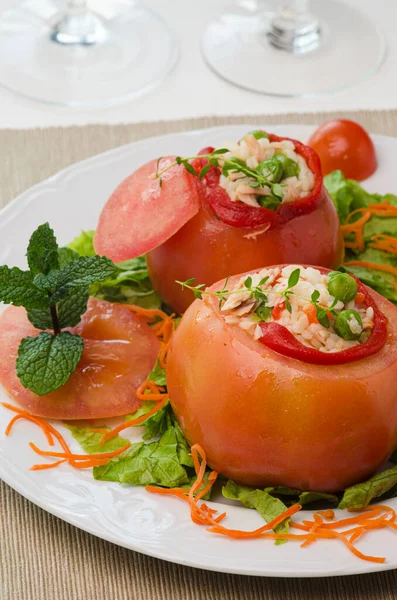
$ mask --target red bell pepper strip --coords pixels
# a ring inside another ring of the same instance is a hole
[[[270,142],[276,142],[288,140],[293,142],[295,151],[305,159],[314,176],[314,186],[312,191],[308,196],[288,203],[280,204],[276,211],[261,207],[253,207],[240,202],[233,202],[225,190],[218,185],[221,173],[219,168],[211,167],[202,181],[204,185],[204,193],[206,200],[218,218],[228,225],[241,228],[252,228],[266,225],[270,225],[269,230],[282,224],[297,216],[312,212],[318,205],[327,193],[324,187],[320,160],[317,154],[312,149],[298,141],[269,134]],[[196,159],[192,163],[197,172],[207,163],[207,159]],[[214,150],[209,146],[198,153],[206,154]]]
[[[354,277],[357,283],[359,293],[363,294],[364,300],[362,304],[367,307],[372,307],[374,311],[374,326],[368,339],[363,343],[343,351],[335,352],[322,352],[316,349],[308,347],[298,341],[288,329],[278,323],[273,322],[260,324],[263,335],[258,341],[265,345],[270,349],[284,356],[298,360],[307,363],[321,365],[335,365],[344,364],[357,361],[368,357],[377,353],[385,344],[387,337],[387,319],[377,306],[373,298],[366,288],[358,279]],[[328,270],[317,268],[322,272],[326,273]]]

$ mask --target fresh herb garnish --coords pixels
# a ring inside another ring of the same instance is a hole
[[[28,271],[23,271],[18,268],[0,267],[0,301],[17,306],[23,306],[27,311],[28,318],[35,327],[43,330],[52,329],[52,333],[45,331],[34,337],[27,337],[21,341],[16,362],[17,374],[23,386],[41,396],[54,391],[64,385],[75,370],[83,352],[83,341],[81,337],[61,330],[76,325],[86,310],[89,295],[88,290],[90,285],[107,277],[114,272],[115,267],[109,259],[99,256],[81,257],[72,250],[59,249],[53,230],[45,223],[37,228],[31,236],[27,251]]]
[[[193,175],[197,176],[201,179],[206,176],[211,166],[220,168],[223,175],[227,177],[232,173],[239,173],[250,180],[246,183],[253,188],[267,188],[269,192],[258,196],[257,201],[261,207],[276,210],[283,199],[284,195],[282,180],[288,177],[299,175],[299,167],[297,163],[281,154],[277,154],[272,158],[264,160],[255,168],[248,167],[246,161],[234,156],[223,156],[230,151],[224,147],[205,154],[188,157],[176,157],[175,161],[160,170],[161,157],[157,162],[155,178],[159,179],[160,188],[163,184],[162,175],[176,165],[183,165],[186,171]],[[198,159],[209,161],[197,172],[191,162]],[[255,131],[250,133],[257,139],[269,136],[264,132]]]
[[[197,155],[189,157],[183,157],[177,156],[174,162],[171,163],[164,168],[160,170],[160,164],[162,157],[158,159],[156,167],[155,179],[159,179],[159,184],[161,188],[163,184],[162,175],[176,165],[183,165],[186,171],[195,176],[197,176],[201,179],[206,175],[210,167],[210,166],[219,167],[218,155],[227,153],[229,150],[225,148],[219,148],[221,149],[216,149],[210,153],[201,155]],[[204,159],[208,160],[208,164],[203,167],[198,174],[190,162],[191,161],[196,159]]]
[[[330,328],[330,315],[336,316],[337,314],[335,307],[338,301],[336,298],[330,307],[326,306],[319,303],[320,294],[316,289],[309,299],[296,293],[292,290],[300,280],[300,269],[296,268],[290,275],[288,280],[286,289],[279,291],[261,288],[266,284],[268,277],[263,278],[258,285],[253,286],[252,276],[248,276],[244,282],[244,286],[249,293],[249,299],[254,299],[261,302],[260,306],[257,308],[256,313],[262,321],[266,321],[270,316],[273,307],[267,306],[268,298],[268,294],[274,294],[283,297],[286,308],[290,313],[292,310],[290,299],[293,297],[301,299],[315,306],[317,318],[320,324],[327,328]],[[204,284],[193,286],[195,279],[191,278],[183,282],[176,281],[183,289],[187,288],[193,292],[196,298],[202,299],[203,294],[219,298],[219,309],[228,297],[234,294],[241,294],[242,289],[232,290],[229,291],[226,287],[230,276],[225,281],[221,290],[214,292],[207,291]]]
[[[101,281],[91,285],[89,292],[94,297],[112,302],[137,305],[149,309],[161,308],[161,301],[154,289],[148,274],[145,256],[140,256],[117,264],[113,273]],[[95,252],[93,242],[95,231],[94,230],[84,231],[69,244],[64,250],[72,249],[82,256],[95,256]]]

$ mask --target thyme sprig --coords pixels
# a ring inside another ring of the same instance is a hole
[[[293,289],[300,280],[300,269],[296,268],[290,275],[285,290],[269,290],[263,288],[270,276],[263,277],[256,286],[253,286],[252,276],[248,276],[244,282],[244,287],[249,293],[249,299],[254,299],[259,302],[262,309],[268,302],[268,294],[275,294],[283,297],[287,311],[291,313],[292,309],[290,300],[292,297],[303,300],[314,306],[316,311],[316,315],[318,322],[326,328],[330,328],[330,315],[336,316],[337,314],[335,307],[338,301],[336,297],[330,307],[319,303],[320,292],[316,289],[309,298],[295,293]],[[196,298],[202,299],[203,295],[213,296],[219,298],[219,309],[229,296],[242,292],[244,289],[232,290],[228,290],[227,285],[230,277],[227,277],[221,290],[215,292],[211,292],[204,289],[206,284],[192,285],[196,278],[191,278],[183,282],[176,281],[182,288],[191,290]]]
[[[219,167],[219,162],[218,155],[227,153],[229,150],[225,148],[219,148],[221,149],[216,149],[210,153],[187,157],[183,157],[177,156],[174,162],[171,163],[161,170],[159,171],[160,163],[163,157],[160,157],[157,162],[156,168],[155,179],[159,179],[160,188],[163,183],[162,176],[163,174],[172,168],[177,165],[183,165],[186,171],[193,175],[198,177],[201,179],[207,174],[211,166]],[[208,162],[198,173],[190,162],[196,159],[207,159]]]
[[[214,150],[210,153],[187,157],[183,157],[177,156],[174,161],[159,171],[160,163],[163,157],[158,158],[156,168],[155,179],[159,179],[159,184],[161,188],[163,184],[162,175],[176,165],[183,165],[187,172],[201,179],[207,174],[211,166],[216,167],[220,167],[224,176],[228,177],[230,173],[241,173],[246,177],[250,178],[248,185],[253,188],[261,188],[266,187],[270,188],[272,198],[280,203],[283,198],[283,184],[273,181],[274,174],[271,168],[262,164],[270,161],[264,161],[256,168],[249,168],[243,160],[233,156],[226,159],[221,156],[230,151],[226,148],[222,148]],[[198,173],[190,161],[197,159],[205,159],[208,161]]]

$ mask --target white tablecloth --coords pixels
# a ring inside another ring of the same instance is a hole
[[[181,48],[179,61],[174,71],[163,84],[148,94],[121,106],[87,111],[75,111],[49,107],[20,99],[8,92],[0,89],[0,128],[22,128],[94,123],[114,123],[165,120],[212,115],[275,113],[332,110],[397,108],[397,0],[344,0],[359,7],[380,24],[387,38],[388,50],[386,59],[379,72],[369,80],[351,89],[331,95],[314,99],[278,99],[255,94],[238,89],[221,80],[206,67],[200,52],[200,41],[205,24],[232,0],[140,0],[164,17],[178,36]],[[18,0],[0,0],[0,10],[16,4]],[[316,0],[312,0],[314,12]]]

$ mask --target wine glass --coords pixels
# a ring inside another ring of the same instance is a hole
[[[143,6],[126,0],[96,0],[93,10],[86,0],[68,0],[65,6],[56,0],[25,0],[19,6],[4,13],[0,18],[0,85],[25,97],[47,103],[75,108],[96,107],[118,103],[142,94],[161,82],[174,66],[177,58],[177,46],[171,32],[161,18]]]
[[[229,82],[242,88],[268,95],[290,97],[310,96],[343,90],[367,78],[378,70],[384,58],[386,46],[383,36],[374,22],[360,10],[337,0],[317,0],[312,3],[313,14],[309,9],[309,0],[244,0],[222,14],[214,21],[208,24],[203,37],[202,49],[205,60],[215,73]]]

